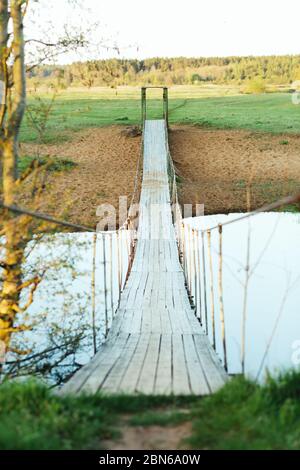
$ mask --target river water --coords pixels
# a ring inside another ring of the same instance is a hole
[[[273,372],[298,366],[300,361],[300,215],[291,213],[262,213],[250,218],[223,227],[223,291],[226,338],[229,372],[238,374],[241,370],[241,337],[246,274],[248,234],[250,229],[249,244],[250,264],[246,316],[246,329],[245,368],[248,376],[256,378],[261,367],[261,379],[267,370]],[[222,359],[223,351],[220,333],[218,284],[217,286],[219,259],[219,231],[214,229],[211,233],[213,270],[213,276],[215,281],[214,298],[216,310],[216,325],[217,351]],[[230,214],[200,217],[186,220],[192,227],[204,229],[237,218],[241,214]],[[208,311],[210,311],[211,300],[208,294]],[[206,273],[209,269],[206,250]]]

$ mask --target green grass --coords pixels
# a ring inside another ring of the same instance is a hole
[[[33,163],[36,159],[39,165],[46,165],[47,171],[52,172],[56,172],[67,171],[73,169],[77,164],[71,160],[65,158],[55,157],[38,157],[38,161],[35,156],[25,155],[20,157],[18,161],[18,169],[21,174],[28,169]]]
[[[245,129],[257,132],[286,133],[300,133],[300,114],[299,109],[296,105],[292,104],[290,95],[285,93],[253,95],[245,95],[221,98],[211,98],[199,100],[189,100],[186,106],[173,112],[171,107],[171,122],[179,122],[196,125],[211,127],[216,127],[222,129],[230,128]]]
[[[231,450],[276,449],[299,449],[300,445],[300,373],[290,372],[280,376],[276,379],[270,378],[265,386],[261,387],[242,378],[235,378],[216,394],[203,400],[199,400],[198,404],[192,414],[193,426],[193,433],[189,441],[190,445],[195,448]]]
[[[34,450],[83,448],[96,447],[102,439],[112,436],[112,417],[108,415],[107,409],[99,404],[95,398],[60,399],[51,394],[46,388],[29,382],[25,384],[2,385],[0,389],[0,449],[27,449]],[[99,439],[98,443],[94,442],[95,437]]]
[[[100,449],[105,439],[113,439],[120,435],[125,421],[127,426],[175,426],[185,421],[192,421],[192,434],[186,442],[186,447],[201,449],[300,449],[300,372],[288,372],[276,378],[269,378],[263,387],[240,377],[234,378],[215,395],[203,398],[191,397],[109,396],[96,395],[90,396],[62,397],[55,395],[44,386],[34,382],[6,383],[0,386],[0,449]]]
[[[183,398],[153,397],[139,396],[134,398],[127,396],[104,397],[99,395],[72,397],[60,397],[51,393],[45,386],[29,381],[30,382],[13,383],[0,386],[0,449],[28,449],[32,450],[41,449],[101,449],[103,440],[115,437],[119,434],[120,415],[125,413],[138,414],[150,409],[154,410],[163,406],[180,407],[191,400]]]
[[[276,133],[300,133],[300,110],[299,106],[292,104],[291,93],[269,93],[257,95],[240,95],[237,88],[209,86],[211,87],[179,87],[171,88],[169,92],[170,124],[180,123],[219,128],[235,128]],[[106,126],[114,124],[131,125],[140,124],[140,111],[139,88],[129,88],[118,91],[118,95],[111,89],[72,90],[61,93],[56,100],[48,123],[45,141],[49,143],[59,142],[67,140],[72,132],[85,128]],[[158,118],[162,116],[162,102],[158,91],[149,91],[148,114],[149,118]],[[21,141],[26,142],[35,141],[38,136],[25,117],[21,133]],[[32,99],[29,94],[28,102],[32,104]],[[47,99],[47,95],[43,95],[43,99]]]

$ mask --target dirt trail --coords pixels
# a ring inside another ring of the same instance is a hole
[[[187,447],[183,440],[187,439],[191,433],[191,424],[187,422],[174,426],[164,426],[164,427],[155,425],[145,426],[130,426],[125,424],[121,426],[122,430],[122,437],[116,440],[107,441],[103,443],[104,448],[108,450],[171,450],[186,449]]]

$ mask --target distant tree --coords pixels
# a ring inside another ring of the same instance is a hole
[[[266,92],[266,85],[264,81],[259,77],[258,77],[249,81],[244,89],[245,93],[261,94]]]
[[[197,84],[197,83],[202,81],[202,77],[197,73],[193,73],[195,74],[192,74],[191,79],[191,83],[193,84]]]
[[[209,58],[151,58],[143,60],[127,59],[117,59],[97,60],[85,62],[77,62],[60,68],[63,74],[61,81],[67,86],[81,84],[88,87],[100,85],[105,86],[153,84],[163,83],[174,84],[188,84],[203,81],[209,81],[221,84],[231,82],[238,83],[248,82],[260,78],[266,82],[276,84],[289,83],[298,78],[300,66],[300,56],[268,56],[266,57],[229,57],[223,58],[219,57]],[[55,78],[57,82],[56,72],[57,68],[44,65],[34,72],[30,71],[30,79],[35,76]]]

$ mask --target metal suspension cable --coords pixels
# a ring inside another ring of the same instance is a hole
[[[139,154],[139,158],[137,160],[136,171],[134,179],[134,186],[133,193],[132,193],[129,207],[128,211],[128,215],[122,226],[120,226],[118,230],[112,230],[110,231],[111,233],[120,231],[121,230],[127,229],[129,224],[131,220],[130,212],[134,202],[138,189],[139,175],[141,168],[141,166],[143,151],[144,142],[142,137],[142,142],[141,149]],[[107,233],[104,231],[100,232],[103,233]]]
[[[49,222],[57,225],[61,225],[70,228],[82,231],[89,232],[99,232],[94,228],[58,219],[49,215],[38,212],[33,211],[16,205],[7,205],[0,201],[0,207],[14,213],[22,215],[27,215],[31,217]],[[132,206],[135,199],[138,187],[138,177],[140,170],[140,165],[142,158],[142,149],[137,162],[136,172],[134,180],[134,189],[131,198],[130,207]],[[124,229],[127,225],[129,221],[129,216],[123,224],[118,230]],[[143,143],[142,146],[143,149]]]
[[[63,225],[63,226],[87,232],[97,232],[94,228],[73,223],[58,219],[48,215],[37,212],[32,211],[15,205],[8,205],[0,202],[0,207],[1,207],[14,213],[22,215],[26,215],[58,225]]]
[[[236,222],[246,219],[255,215],[263,212],[267,212],[281,207],[286,205],[300,202],[300,192],[295,195],[288,196],[281,199],[272,203],[262,206],[248,213],[246,213],[232,220],[226,221],[210,227],[203,229],[199,229],[195,228],[195,230],[199,230],[199,232],[207,232],[212,230],[219,229],[220,225],[222,226],[229,225]]]
[[[130,207],[131,207],[133,203],[137,192],[138,186],[138,178],[140,170],[140,167],[142,159],[144,143],[144,137],[142,137],[142,143],[141,148],[137,162],[136,171],[134,181],[134,188],[133,193],[131,199]]]

